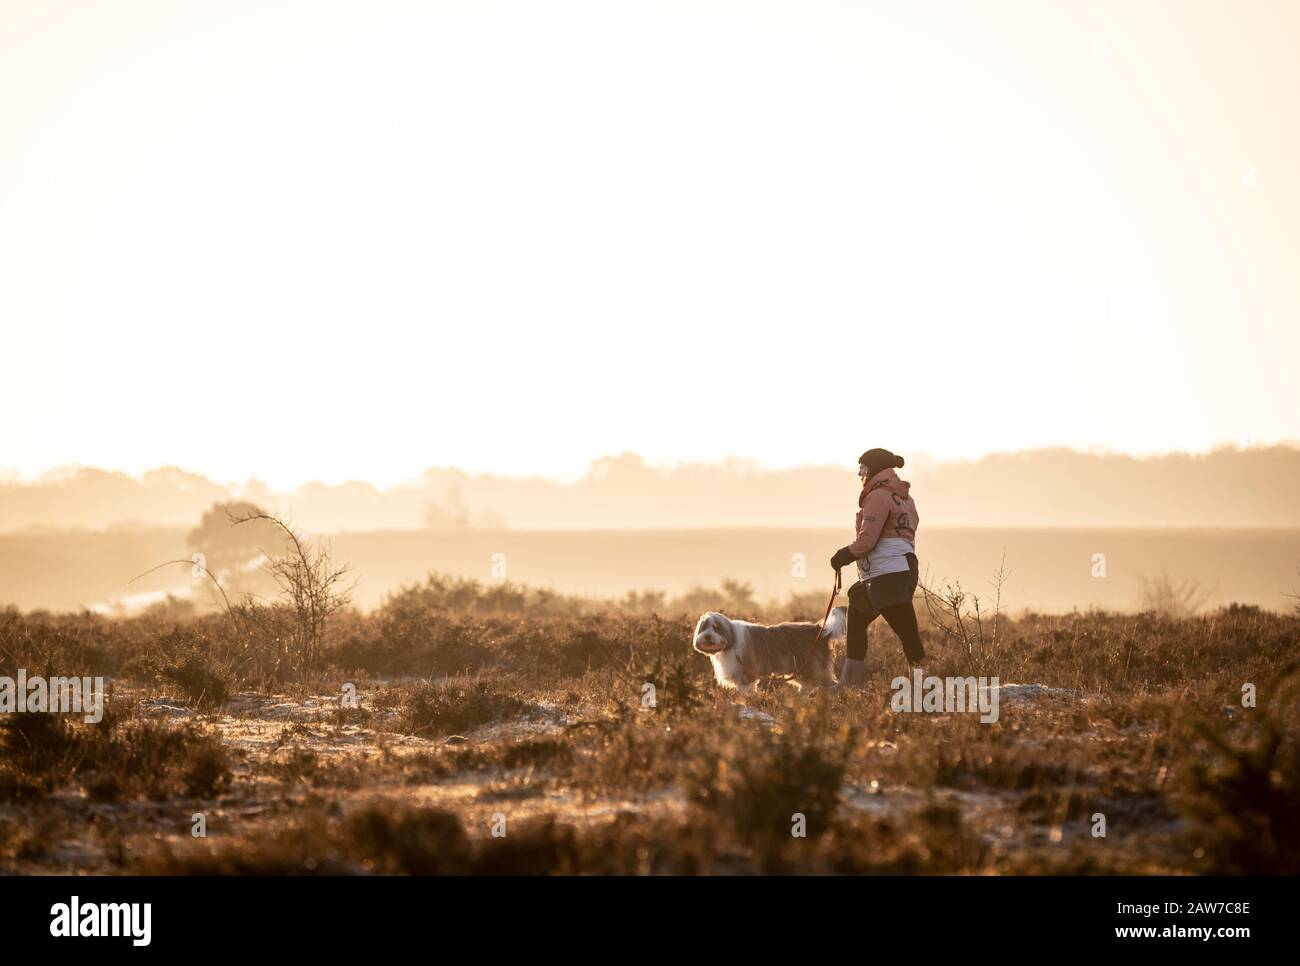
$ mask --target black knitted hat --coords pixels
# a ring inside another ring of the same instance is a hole
[[[859,465],[865,465],[872,475],[884,469],[895,468],[902,468],[905,463],[904,458],[882,448],[875,448],[866,451],[859,458]]]

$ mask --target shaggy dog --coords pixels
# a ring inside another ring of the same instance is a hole
[[[811,622],[788,622],[770,626],[730,619],[718,612],[708,612],[700,617],[694,633],[693,648],[711,659],[717,683],[747,693],[769,675],[792,675],[788,680],[801,690],[803,685],[825,686],[833,683],[830,673],[830,640],[845,637],[847,608],[837,606],[827,619],[825,634],[812,646],[822,625]]]

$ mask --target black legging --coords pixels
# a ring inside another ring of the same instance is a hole
[[[868,625],[881,615],[901,640],[907,660],[913,664],[921,663],[926,658],[911,597],[918,583],[919,569],[915,555],[908,553],[909,570],[878,576],[866,582],[858,581],[850,587],[848,592],[849,606],[847,620],[846,654],[849,659],[864,660],[867,652],[868,638]]]

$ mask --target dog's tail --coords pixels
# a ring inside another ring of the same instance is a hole
[[[843,606],[833,608],[824,625],[823,639],[835,639],[845,637],[847,633],[847,608]]]

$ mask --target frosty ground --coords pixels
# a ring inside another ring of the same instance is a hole
[[[97,725],[58,715],[8,715],[0,724],[0,869],[13,872],[184,873],[1019,873],[1296,872],[1299,853],[1295,660],[1300,620],[1242,607],[1200,616],[1085,614],[1002,618],[982,636],[961,639],[930,620],[923,624],[931,674],[999,676],[1005,688],[997,721],[982,724],[978,714],[893,713],[889,682],[905,670],[896,640],[882,632],[873,637],[867,690],[799,696],[782,686],[747,697],[718,689],[704,659],[689,650],[691,616],[623,613],[480,613],[419,599],[340,619],[315,671],[273,675],[222,615],[176,619],[6,613],[0,616],[0,667],[105,675],[110,681],[105,720]]]

